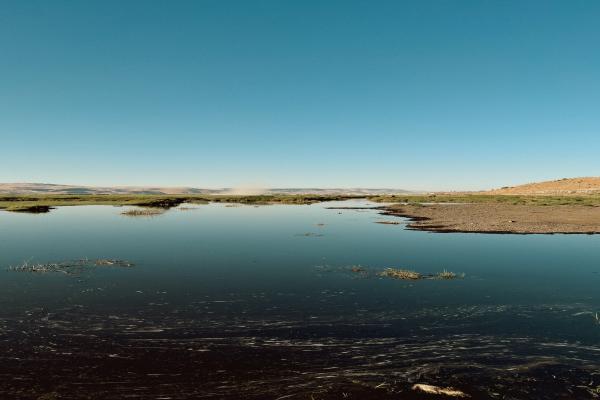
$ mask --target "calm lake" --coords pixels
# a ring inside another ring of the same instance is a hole
[[[0,399],[188,399],[192,398],[301,399],[444,399],[442,395],[428,395],[411,388],[418,383],[455,388],[475,399],[596,399],[600,394],[600,235],[525,235],[443,234],[404,230],[404,225],[383,225],[374,222],[394,220],[371,209],[330,209],[326,207],[370,207],[374,204],[359,200],[308,205],[264,206],[189,205],[154,217],[127,217],[120,214],[129,208],[102,206],[63,207],[41,215],[0,212]],[[132,267],[110,266],[85,267],[73,273],[10,271],[9,266],[83,259],[122,259],[136,264]],[[463,279],[404,281],[377,276],[386,267],[404,268],[427,274],[446,270],[465,274]],[[354,265],[362,265],[364,274],[351,271]]]

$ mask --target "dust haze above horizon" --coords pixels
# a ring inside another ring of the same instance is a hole
[[[594,50],[600,40],[600,3],[587,1],[367,1],[181,1],[125,2],[112,0],[97,2],[10,0],[0,3],[0,182],[37,182],[94,186],[188,187],[195,188],[395,188],[415,191],[482,190],[562,178],[599,175],[600,121],[596,107],[600,102],[600,53]]]

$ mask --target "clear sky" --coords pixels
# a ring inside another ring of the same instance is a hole
[[[307,0],[123,1],[1,0],[0,5],[0,182],[38,182],[101,185],[149,185],[212,187],[255,185],[274,187],[388,187],[414,189],[476,189],[565,177],[600,175],[600,1],[499,1],[398,1]]]

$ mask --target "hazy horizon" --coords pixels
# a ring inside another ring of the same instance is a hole
[[[241,187],[394,188],[419,191],[480,190],[567,177],[600,175],[599,147],[600,53],[594,51],[600,38],[600,3],[585,1],[406,1],[326,1],[283,2],[277,1],[80,2],[64,1],[43,2],[7,0],[0,5],[0,49],[4,56],[0,64],[0,182],[41,182],[97,186]]]

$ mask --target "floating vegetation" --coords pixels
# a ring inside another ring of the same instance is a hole
[[[412,386],[412,390],[437,395],[442,395],[452,397],[466,398],[471,396],[459,390],[455,389],[451,387],[444,388],[436,386],[425,384],[416,384]]]
[[[417,272],[409,270],[392,268],[387,268],[379,274],[379,276],[393,278],[393,279],[410,280],[418,280],[422,278],[421,274]]]
[[[151,217],[161,215],[165,213],[166,211],[165,209],[157,208],[150,208],[146,209],[133,209],[122,212],[121,214],[126,216],[135,217]]]
[[[117,259],[98,259],[93,262],[97,266],[111,266],[128,267],[132,267],[135,265],[134,264],[128,261]]]
[[[345,271],[359,274],[365,277],[374,276],[396,279],[403,280],[422,280],[426,279],[431,280],[437,279],[442,280],[460,279],[465,277],[465,273],[458,274],[444,269],[442,272],[430,274],[424,274],[414,271],[406,269],[392,268],[393,267],[385,268],[383,271],[371,270],[360,265],[356,265],[348,267],[342,267],[341,271]]]
[[[465,274],[464,273],[460,274],[457,274],[453,272],[448,271],[444,269],[444,270],[436,275],[436,278],[441,279],[451,279],[464,278]]]
[[[91,260],[86,258],[86,259],[71,260],[59,262],[43,263],[31,263],[27,260],[20,265],[7,267],[8,272],[9,271],[35,273],[62,273],[70,275],[75,275],[94,268],[107,266],[118,267],[134,267],[133,263],[125,260],[115,259],[99,259]]]
[[[351,273],[359,275],[361,277],[366,278],[370,276],[371,274],[369,270],[364,267],[360,265],[355,265],[348,268]]]
[[[387,277],[395,279],[408,280],[433,279],[448,280],[463,278],[465,277],[465,273],[458,274],[445,270],[445,269],[441,272],[433,274],[422,274],[414,271],[403,269],[391,268],[387,268],[378,274],[379,276],[383,277]]]
[[[357,273],[361,272],[365,272],[366,271],[365,268],[359,265],[355,266],[350,267],[350,270],[353,272]]]
[[[375,223],[379,224],[394,225],[398,225],[402,223],[398,221],[389,221],[385,220],[387,221],[375,221]]]
[[[189,211],[198,210],[201,208],[199,207],[180,207],[176,208],[177,210],[184,211]]]

